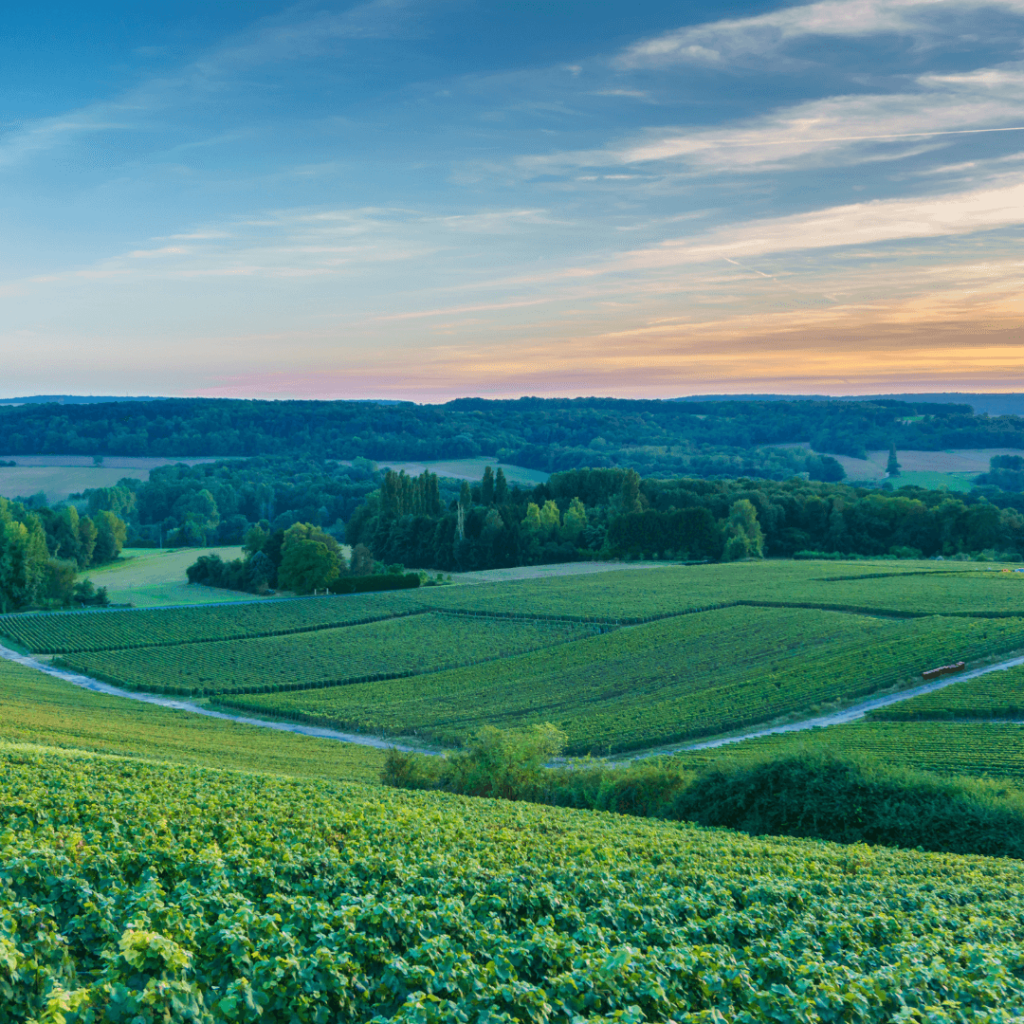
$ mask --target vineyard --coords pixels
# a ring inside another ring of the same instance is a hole
[[[636,625],[675,615],[742,604],[765,604],[887,614],[910,617],[935,614],[992,617],[1024,615],[1024,574],[1006,573],[968,563],[868,563],[765,562],[663,568],[522,580],[484,585],[435,588],[225,606],[0,616],[0,636],[36,654],[62,654],[275,636],[368,623],[429,610],[484,616]]]
[[[913,698],[905,702],[873,712],[871,717],[877,720],[906,721],[937,719],[1024,719],[1024,667],[1018,666],[1002,671],[994,672],[959,682],[940,690]]]
[[[376,782],[384,762],[384,751],[214,719],[88,691],[23,666],[0,660],[0,750],[4,744],[33,744],[147,758],[151,760],[329,780]]]
[[[995,616],[1024,614],[1024,574],[1006,573],[972,563],[837,563],[768,561],[627,571],[584,577],[560,577],[484,586],[447,588],[418,592],[417,600],[430,607],[501,615],[566,616],[629,623],[742,602],[764,602],[855,611],[874,610],[908,616],[938,614]]]
[[[307,692],[237,697],[220,703],[237,709],[335,728],[417,735],[439,743],[458,745],[484,723],[510,726],[549,721],[568,733],[571,754],[624,751],[728,731],[784,715],[813,713],[829,702],[852,700],[899,684],[919,682],[921,668],[945,662],[953,654],[969,659],[1024,647],[1024,620],[953,618],[884,619],[815,610],[734,607],[661,620],[499,662],[417,677]]]
[[[405,676],[503,658],[592,635],[600,627],[573,623],[523,620],[494,620],[429,613],[360,625],[251,639],[88,652],[65,656],[61,662],[74,670],[132,689],[183,695],[274,692],[280,690],[300,690]]]
[[[687,752],[676,755],[685,767],[698,769],[726,760],[755,761],[785,753],[826,750],[841,756],[845,754],[866,755],[883,763],[946,774],[1018,780],[1024,786],[1024,726],[1006,723],[909,722],[861,721],[848,724],[796,733],[770,735],[712,749]]]
[[[6,811],[0,838],[0,984],[3,1019],[12,1021],[263,1021],[530,1022],[775,1022],[1014,1021],[1024,1014],[1024,904],[1017,861],[748,837],[724,831],[501,802],[269,778],[108,758],[0,750],[0,798]]]
[[[422,610],[410,600],[411,594],[398,592],[220,606],[56,614],[0,616],[0,635],[37,654],[56,654],[239,639],[295,633],[377,621]]]
[[[74,670],[132,690],[215,698],[233,710],[345,730],[416,736],[434,743],[458,745],[483,724],[510,726],[549,721],[569,734],[571,753],[614,753],[720,734],[780,719],[805,717],[876,693],[917,683],[923,670],[960,660],[976,663],[1024,649],[1024,575],[974,563],[770,561],[669,567],[231,606],[0,617],[0,634],[22,648],[53,656]]]

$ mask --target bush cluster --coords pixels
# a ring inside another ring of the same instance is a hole
[[[549,767],[564,747],[565,736],[549,724],[525,730],[482,729],[464,751],[443,758],[389,750],[381,779],[385,785],[411,789],[438,789],[467,795],[502,798],[730,828],[756,835],[780,835],[954,853],[1024,858],[1024,801],[980,781],[947,778],[883,765],[863,756],[843,757],[827,751],[792,753],[753,762],[723,763],[700,772],[689,771],[670,758],[641,761],[625,767],[612,767],[588,760]]]

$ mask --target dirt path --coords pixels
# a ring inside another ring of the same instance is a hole
[[[382,749],[394,749],[432,754],[440,753],[361,734],[351,734],[327,728],[242,716],[213,710],[186,700],[124,690],[80,674],[60,669],[0,645],[0,658],[24,665],[88,690],[247,725],[329,739]],[[760,737],[849,723],[864,717],[868,712],[942,689],[955,683],[1024,664],[1024,656],[1017,656],[997,663],[947,677],[896,693],[867,699],[841,711],[797,722],[751,730],[737,735],[690,743],[675,744],[632,753],[623,758],[614,758],[610,760],[633,760],[685,751],[709,749]]]
[[[1001,662],[953,675],[906,690],[865,700],[843,710],[811,719],[748,731],[738,735],[663,747],[633,755],[633,759],[677,752],[710,749],[741,741],[770,735],[795,732],[849,723],[865,717],[868,712],[942,689],[950,685],[993,672],[1005,670],[1024,664],[1024,656],[1018,656]]]
[[[86,676],[57,668],[4,647],[0,645],[0,658],[20,664],[88,690],[237,723],[304,735],[335,740],[368,747],[435,753],[360,734],[350,734],[327,728],[278,721],[259,719],[216,711],[188,701],[147,693],[141,693],[124,690]]]

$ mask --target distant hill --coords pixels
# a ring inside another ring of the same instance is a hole
[[[147,402],[172,400],[164,396],[94,396],[72,395],[37,395],[11,398],[0,398],[0,406],[13,406],[47,404],[70,405],[83,405],[125,402]],[[412,404],[403,400],[371,399],[354,399],[355,403],[389,406]]]
[[[359,457],[379,462],[427,462],[484,457],[546,473],[583,468],[632,467],[645,476],[754,477],[788,479],[801,472],[823,481],[842,477],[842,467],[822,455],[864,457],[871,450],[932,451],[965,448],[1024,450],[1024,418],[975,416],[969,404],[886,398],[873,401],[744,399],[729,396],[687,402],[598,398],[490,400],[469,397],[440,405],[339,401],[273,401],[203,398],[67,403],[61,407],[31,402],[0,408],[0,455],[110,455],[172,458],[214,456],[286,456],[349,461]]]
[[[73,405],[108,403],[117,402],[139,402],[160,401],[162,398],[151,396],[93,396],[71,395],[37,395],[31,396],[8,398],[0,398],[0,406],[12,406],[46,404]]]
[[[1007,415],[1024,416],[1024,393],[969,393],[952,392],[948,393],[913,393],[841,396],[815,395],[750,394],[738,395],[697,395],[678,398],[673,401],[692,403],[750,401],[755,402],[779,401],[784,402],[891,402],[969,405],[976,414],[996,416]]]

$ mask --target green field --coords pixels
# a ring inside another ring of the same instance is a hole
[[[204,549],[125,549],[119,561],[85,573],[97,587],[107,587],[110,602],[144,608],[171,605],[253,601],[262,599],[250,594],[187,583],[186,570],[200,555],[215,554],[226,560],[237,558],[242,554],[241,547],[220,547]]]
[[[106,456],[101,466],[93,465],[91,456],[40,456],[22,455],[8,456],[0,455],[0,461],[16,461],[16,466],[0,466],[0,496],[11,498],[32,496],[40,492],[46,493],[48,503],[53,504],[66,500],[72,493],[80,493],[88,489],[114,486],[123,478],[132,478],[146,481],[153,468],[182,461],[189,465],[218,461],[213,458],[190,458],[186,459]]]
[[[550,474],[545,472],[507,464],[500,464],[497,460],[487,457],[471,457],[471,458],[421,462],[405,462],[383,461],[378,464],[382,468],[390,468],[398,472],[403,471],[412,476],[417,476],[426,470],[444,478],[464,479],[476,482],[482,478],[485,469],[488,465],[496,472],[500,466],[510,485],[518,484],[528,488],[548,481]]]
[[[964,492],[970,491],[978,474],[973,472],[960,473],[956,472],[926,471],[912,472],[901,472],[900,476],[892,481],[894,488],[913,486],[937,490],[946,489],[951,491]]]
[[[502,585],[434,589],[420,593],[422,603],[442,610],[455,609],[502,615],[559,616],[630,622],[740,602],[792,604],[859,611],[872,610],[902,614],[943,614],[1024,615],[1024,573],[1000,572],[998,567],[973,563],[921,561],[867,562],[766,561],[615,572],[583,577],[562,577],[512,582]]]
[[[500,659],[592,635],[596,627],[582,624],[521,620],[492,620],[427,612],[421,615],[281,636],[169,646],[87,652],[65,656],[61,663],[77,671],[137,690],[194,695],[305,689],[365,681],[371,678],[429,672],[494,659]]]
[[[0,742],[27,743],[146,758],[153,760],[331,780],[376,781],[383,764],[382,750],[243,725],[88,691],[23,666],[0,660]]]
[[[760,839],[719,830],[495,801],[290,780],[25,749],[0,750],[3,869],[1,876],[3,1014],[11,1021],[245,1021],[550,1022],[554,1024],[777,1022],[1012,1021],[1024,1013],[1024,904],[1017,861]]]
[[[0,616],[0,635],[37,654],[56,654],[241,639],[295,633],[386,619],[398,615],[424,612],[408,590],[343,596],[240,604],[223,607],[196,607],[125,611]]]
[[[968,490],[977,475],[988,472],[992,455],[1020,454],[1015,449],[954,449],[943,451],[902,450],[897,453],[901,469],[900,476],[890,480],[895,488],[909,484],[938,489],[944,487],[953,490]],[[880,481],[885,479],[889,450],[873,450],[866,453],[867,459],[859,459],[846,456],[836,456],[844,468],[850,481]]]
[[[483,724],[514,726],[549,721],[567,733],[570,753],[605,753],[640,748],[725,732],[786,715],[808,717],[830,703],[850,701],[890,687],[919,682],[922,669],[960,657],[969,659],[1024,647],[1024,619],[886,619],[817,610],[736,607],[666,619],[498,662],[424,676],[293,693],[257,694],[231,699],[230,707],[336,728],[415,735],[443,744],[459,744]]]
[[[416,736],[433,743],[460,745],[484,723],[512,726],[549,721],[568,733],[571,753],[605,753],[648,748],[776,721],[806,718],[875,693],[913,685],[925,669],[962,659],[976,665],[1024,649],[1024,575],[977,563],[771,561],[567,575],[480,585],[200,608],[8,616],[0,619],[0,635],[33,652],[62,655],[67,666],[131,689],[219,697],[246,711],[350,731]]]
[[[1024,718],[1024,665],[1001,671],[994,672],[953,684],[940,690],[913,698],[905,702],[873,712],[871,717],[877,720],[906,721],[937,719],[1003,719]]]

